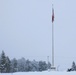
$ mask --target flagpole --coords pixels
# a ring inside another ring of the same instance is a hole
[[[54,9],[52,4],[52,65],[51,69],[53,70],[57,70],[56,69],[54,65]]]
[[[52,65],[54,68],[54,23],[52,21]]]

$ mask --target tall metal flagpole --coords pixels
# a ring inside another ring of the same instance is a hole
[[[54,68],[54,23],[52,21],[52,65]]]
[[[54,12],[53,3],[52,5],[52,68],[55,69],[54,64]]]

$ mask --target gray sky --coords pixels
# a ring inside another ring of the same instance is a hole
[[[54,40],[55,48],[55,64],[56,66],[60,65],[60,69],[64,70],[71,66],[72,61],[76,61],[76,0],[41,0],[0,0],[0,53],[4,50],[6,54],[7,55],[11,58],[13,58],[15,57],[19,59],[19,58],[24,57],[27,59],[27,58],[31,60],[35,59],[38,60],[46,60],[47,62],[47,56],[50,56],[50,59],[49,59],[51,62],[52,40],[52,24],[51,20],[52,10],[52,2],[54,5],[55,16],[54,27],[54,36],[55,42]]]

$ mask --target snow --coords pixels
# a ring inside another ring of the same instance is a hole
[[[0,75],[76,75],[76,72],[68,72],[62,71],[64,72],[57,71],[53,71],[47,72],[49,71],[46,71],[42,72],[22,72],[10,73],[0,73]]]

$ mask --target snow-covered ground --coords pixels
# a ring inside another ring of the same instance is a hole
[[[54,71],[49,71],[51,72],[46,71],[44,72],[23,72],[11,73],[0,73],[0,75],[76,75],[76,72],[66,72]]]

